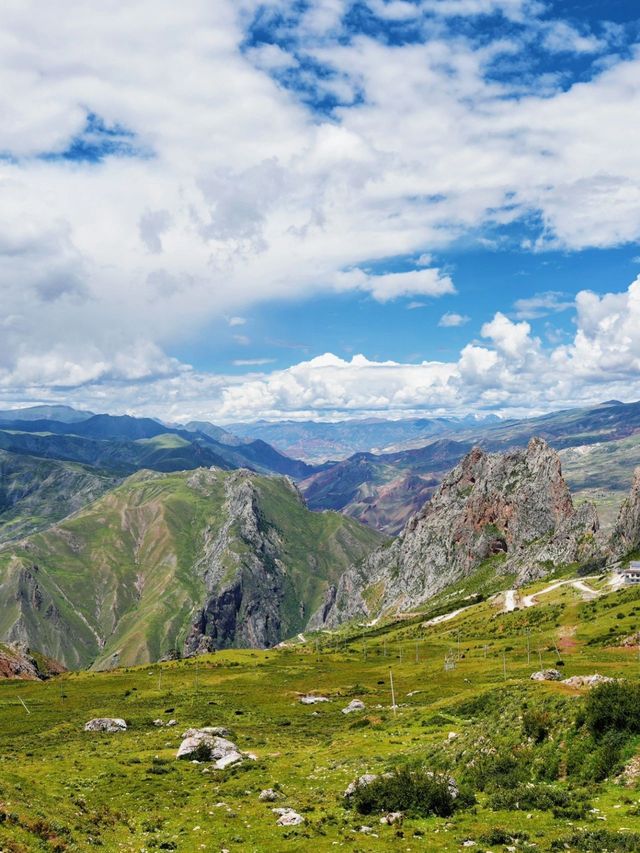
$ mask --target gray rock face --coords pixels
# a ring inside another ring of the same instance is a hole
[[[205,555],[199,567],[210,595],[203,608],[197,615],[185,644],[185,655],[203,652],[233,644],[251,647],[268,647],[278,642],[282,637],[280,605],[286,587],[286,575],[278,559],[280,542],[277,532],[265,524],[261,517],[254,485],[248,472],[238,471],[225,482],[226,499],[225,512],[227,520],[215,537],[205,543]],[[249,547],[243,549],[233,547],[238,540]]]
[[[610,539],[609,549],[614,556],[622,556],[640,546],[640,466],[634,470],[633,482],[629,495],[622,504],[617,520]]]
[[[116,733],[127,729],[127,725],[124,719],[118,718],[94,718],[86,723],[84,727],[84,731],[99,732]]]
[[[598,518],[594,506],[585,505],[576,510],[562,475],[559,456],[542,439],[533,438],[527,447],[502,454],[489,454],[475,447],[446,478],[425,507],[409,520],[400,536],[388,546],[381,547],[360,564],[347,570],[340,579],[336,589],[310,621],[310,627],[334,626],[348,619],[410,609],[473,572],[487,558],[504,553],[503,571],[516,573],[520,582],[543,576],[551,565],[589,559],[597,549]]]

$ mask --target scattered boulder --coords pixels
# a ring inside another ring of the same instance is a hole
[[[153,720],[153,725],[157,727],[164,727],[165,725],[164,721],[160,719],[157,719]]]
[[[344,796],[348,798],[352,796],[359,788],[368,786],[379,778],[378,774],[364,774],[351,782],[345,790]]]
[[[453,741],[457,739],[458,739],[459,735],[457,732],[451,731],[448,733],[447,740],[449,741]]]
[[[316,704],[330,701],[327,697],[323,696],[310,695],[306,695],[299,698],[300,703],[307,705],[312,705]]]
[[[176,759],[190,759],[196,754],[201,754],[203,746],[209,751],[208,760],[212,761],[217,769],[223,769],[242,760],[243,756],[234,743],[213,733],[210,729],[218,727],[207,727],[203,729],[188,729],[176,755]]]
[[[632,758],[625,766],[620,776],[619,781],[627,787],[635,787],[640,779],[640,754]]]
[[[205,726],[207,727],[194,728],[190,728],[183,732],[182,737],[186,738],[205,734],[225,738],[229,737],[231,733],[229,729],[222,726]]]
[[[632,647],[640,645],[640,632],[631,635],[625,638],[622,642],[622,646],[627,647]]]
[[[602,683],[613,682],[613,678],[596,673],[592,675],[575,676],[562,680],[562,684],[575,688],[580,688],[585,687],[590,688]]]
[[[258,799],[263,802],[273,802],[278,800],[282,796],[276,790],[269,788],[270,789],[265,789],[260,792]]]
[[[389,825],[402,824],[405,815],[401,812],[391,812],[381,818],[379,823]]]
[[[166,724],[167,727],[172,727],[177,725],[177,721],[174,719],[170,719]]]
[[[224,769],[227,767],[242,761],[243,755],[236,750],[232,750],[221,755],[222,756],[214,761],[216,769]],[[214,757],[212,751],[212,758]]]
[[[299,814],[290,808],[272,808],[273,813],[280,815],[277,821],[277,825],[282,826],[294,826],[302,824],[304,822],[304,818]]]
[[[86,723],[84,727],[84,731],[114,733],[128,729],[124,719],[118,718],[94,718]]]
[[[349,703],[349,705],[342,709],[342,714],[349,714],[353,712],[365,710],[365,704],[361,700],[355,699]]]
[[[562,678],[562,674],[556,669],[546,669],[535,672],[530,676],[531,680],[538,681],[560,681]]]

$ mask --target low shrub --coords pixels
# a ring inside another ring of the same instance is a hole
[[[640,833],[630,832],[615,832],[603,829],[590,831],[574,832],[569,836],[555,840],[552,844],[550,849],[557,851],[575,850],[581,853],[636,853],[640,848]]]
[[[633,683],[621,681],[616,681],[601,684],[592,689],[586,700],[585,721],[588,728],[594,737],[598,738],[610,731],[625,732],[632,734],[640,733],[640,683]]]
[[[435,815],[441,817],[449,817],[457,809],[471,806],[475,800],[472,795],[464,791],[460,791],[457,796],[451,786],[449,777],[424,770],[410,770],[406,768],[400,768],[387,775],[381,776],[370,784],[358,787],[350,800],[357,812],[363,815],[368,815],[373,813],[399,811],[420,816]]]
[[[536,784],[531,783],[509,788],[504,788],[494,793],[489,800],[489,806],[495,810],[529,810],[552,811],[555,817],[578,819],[584,817],[589,807],[589,803],[579,797],[576,793],[564,788],[543,784]]]

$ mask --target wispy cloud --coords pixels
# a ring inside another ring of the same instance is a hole
[[[235,366],[261,366],[273,363],[277,360],[273,358],[255,358],[253,359],[239,359],[233,360],[232,364]]]
[[[446,327],[459,327],[468,323],[472,319],[468,316],[453,312],[447,312],[441,316],[437,326],[448,328]]]
[[[530,297],[518,299],[514,304],[515,316],[519,319],[535,319],[562,312],[575,307],[574,301],[568,297],[568,294],[557,291],[547,291]]]

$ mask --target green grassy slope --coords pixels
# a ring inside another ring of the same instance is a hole
[[[0,450],[0,542],[24,536],[55,522],[94,500],[117,483],[117,478],[101,470],[70,462],[62,462],[15,454]]]
[[[204,470],[169,474],[140,472],[85,509],[43,533],[0,550],[0,638],[23,639],[71,667],[119,662],[131,664],[154,660],[182,645],[194,612],[206,599],[203,560],[205,541],[215,539],[228,518],[224,485],[235,473]],[[351,560],[365,555],[380,542],[380,535],[334,513],[311,514],[285,479],[250,476],[260,495],[260,510],[267,521],[278,529],[289,599],[282,605],[292,633],[300,629],[321,600],[329,582],[334,582]],[[231,527],[223,557],[233,572],[238,554],[248,547]]]
[[[471,840],[475,851],[536,850],[636,851],[640,842],[640,789],[616,783],[619,771],[640,748],[640,735],[618,729],[591,736],[587,692],[551,682],[535,684],[528,676],[540,666],[560,666],[564,676],[597,672],[625,679],[623,690],[639,685],[638,649],[620,646],[620,639],[639,624],[640,590],[607,591],[605,583],[591,582],[606,593],[594,602],[584,601],[571,582],[541,595],[539,606],[503,613],[502,597],[480,601],[450,621],[428,626],[426,620],[447,607],[445,597],[429,611],[395,623],[306,637],[306,642],[268,651],[232,650],[191,660],[98,673],[71,673],[46,683],[0,683],[0,848],[9,851],[164,850],[281,853],[288,851],[459,851]],[[399,767],[447,772],[476,799],[448,816],[437,817],[409,811],[401,826],[381,826],[379,811],[363,815],[347,807],[342,794],[349,781],[362,773],[387,771]],[[181,732],[191,725],[227,725],[240,749],[253,752],[257,759],[223,771],[174,759]],[[102,714],[126,718],[129,730],[117,735],[88,734],[82,730],[85,720]],[[306,819],[299,827],[277,827],[272,805],[292,806]],[[467,595],[487,587],[488,575],[449,593],[448,608],[470,603]],[[317,706],[301,706],[299,696],[312,690],[331,699]],[[259,791],[268,787],[278,787],[283,797],[276,804],[259,802]],[[363,699],[366,711],[344,716],[340,711],[353,698]],[[157,728],[153,719],[178,719],[176,728]],[[391,709],[390,672],[394,680],[397,711]],[[453,671],[443,669],[446,655],[456,662]],[[522,593],[541,590],[542,583]]]

